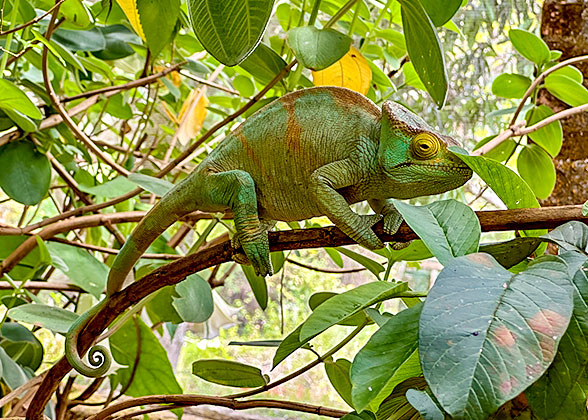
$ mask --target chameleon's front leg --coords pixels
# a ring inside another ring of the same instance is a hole
[[[358,162],[353,159],[350,158],[334,162],[321,167],[314,171],[310,180],[310,187],[321,212],[326,216],[347,235],[363,246],[369,249],[378,249],[383,247],[384,245],[371,228],[380,218],[379,215],[360,216],[351,210],[346,200],[337,190],[341,188],[358,184],[362,180],[363,174]]]
[[[390,235],[395,234],[398,230],[403,220],[402,216],[397,210],[394,205],[392,199],[387,199],[383,200],[379,199],[371,199],[367,201],[376,214],[382,214],[384,221],[384,232]]]
[[[258,275],[265,276],[273,274],[269,256],[269,243],[267,231],[260,223],[257,207],[257,199],[254,182],[249,173],[241,170],[232,170],[230,171],[210,174],[205,177],[203,183],[204,199],[214,205],[228,206],[233,210],[237,240]]]

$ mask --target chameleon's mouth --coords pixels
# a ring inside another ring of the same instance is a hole
[[[392,169],[396,169],[404,167],[416,166],[421,167],[428,167],[438,169],[448,169],[454,171],[471,171],[471,169],[467,166],[454,165],[440,164],[423,164],[412,162],[403,162],[392,167]]]

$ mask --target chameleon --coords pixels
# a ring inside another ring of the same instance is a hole
[[[449,150],[448,146],[460,146],[457,141],[436,131],[417,115],[395,102],[385,100],[381,109],[365,96],[349,89],[337,87],[315,87],[288,93],[257,111],[224,138],[221,143],[204,158],[194,171],[162,197],[137,226],[121,249],[109,272],[106,294],[107,298],[121,289],[126,278],[151,243],[179,218],[193,211],[220,212],[232,210],[235,224],[234,247],[240,246],[246,258],[258,275],[266,276],[272,273],[269,255],[268,232],[277,221],[298,221],[325,215],[347,235],[359,244],[369,249],[378,249],[384,246],[371,227],[383,217],[385,233],[394,234],[403,220],[390,199],[405,199],[441,193],[462,186],[472,175],[471,169]],[[102,376],[109,368],[109,359],[101,346],[94,346],[89,353],[90,367],[82,361],[77,350],[77,338],[81,330],[101,307],[100,303],[75,321],[66,337],[66,357],[74,369],[86,376]],[[349,205],[366,200],[376,214],[359,216]]]

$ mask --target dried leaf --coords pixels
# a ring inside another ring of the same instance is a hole
[[[200,132],[207,113],[207,107],[209,102],[205,94],[198,89],[195,89],[190,92],[179,113],[178,120],[181,121],[178,135],[178,139],[181,144],[185,145]]]
[[[338,61],[325,69],[320,71],[312,71],[314,85],[319,86],[337,86],[349,88],[365,95],[369,89],[372,76],[372,72],[368,62],[355,47],[351,46],[350,51]]]

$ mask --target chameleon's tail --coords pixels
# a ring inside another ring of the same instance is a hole
[[[128,274],[144,252],[154,240],[176,221],[183,216],[197,209],[198,184],[193,179],[187,182],[188,178],[168,192],[148,213],[137,226],[121,249],[114,262],[109,273],[106,294],[107,298],[79,317],[72,325],[66,335],[65,354],[68,361],[74,369],[85,376],[96,377],[102,376],[110,369],[111,359],[105,348],[98,345],[91,348],[88,355],[90,367],[82,361],[77,348],[79,334],[86,325],[98,312],[103,306],[109,296],[120,290]]]
[[[109,296],[120,290],[127,276],[141,256],[155,239],[159,237],[164,231],[180,218],[198,209],[196,205],[197,199],[189,189],[194,187],[194,181],[186,182],[187,178],[171,190],[152,208],[136,227],[119,252],[109,272],[106,294]]]

